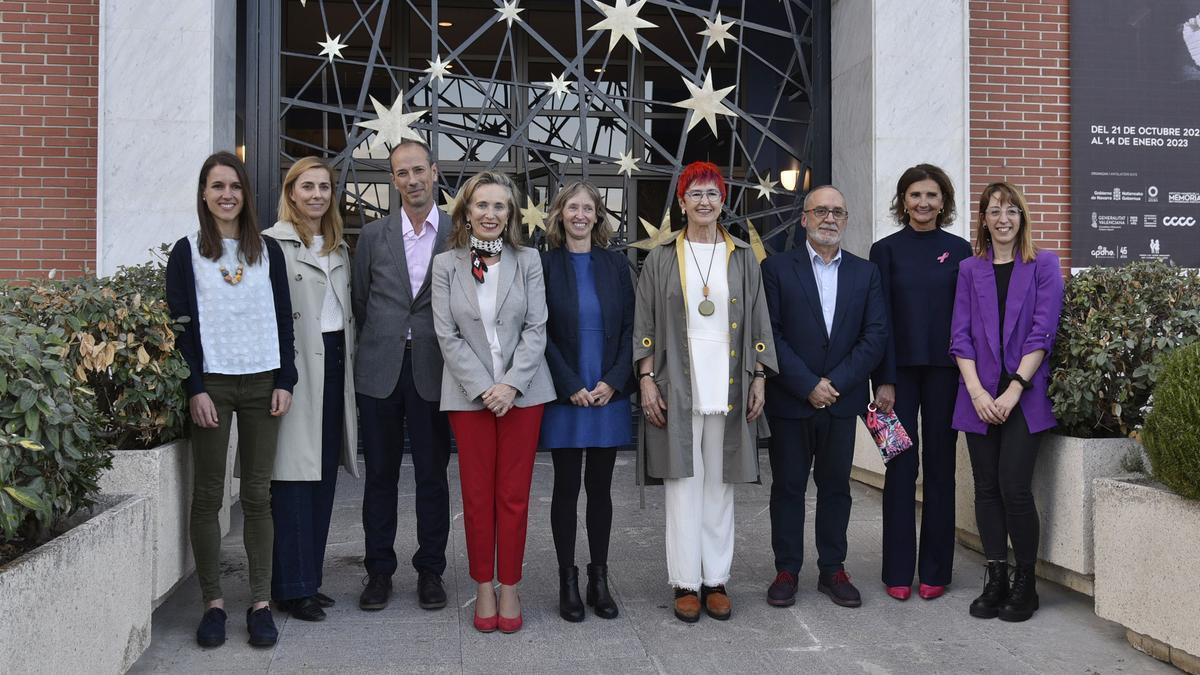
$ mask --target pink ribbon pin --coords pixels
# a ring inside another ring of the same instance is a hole
[[[945,251],[941,255],[937,257],[937,259],[939,263],[943,263],[947,260],[949,256],[949,252]]]

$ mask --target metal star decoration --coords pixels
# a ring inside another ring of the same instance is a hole
[[[448,214],[452,214],[458,203],[459,197],[457,191],[453,196],[447,191],[443,189],[441,192],[443,199],[442,209]]]
[[[534,204],[531,199],[527,196],[527,206],[521,209],[522,223],[527,226],[527,236],[531,237],[536,229],[546,230],[545,221],[547,215],[543,209],[545,204],[540,203]]]
[[[717,134],[716,115],[734,116],[733,112],[722,103],[723,98],[736,87],[730,86],[714,91],[711,68],[707,73],[702,87],[698,87],[685,76],[683,80],[692,97],[671,105],[691,110],[687,130],[689,131],[702,119],[707,122],[714,134]]]
[[[431,80],[436,80],[440,83],[448,73],[451,63],[442,61],[440,56],[435,56],[435,60],[431,61],[427,61],[430,67],[423,70],[423,72],[429,73]]]
[[[511,29],[513,22],[523,20],[517,15],[525,10],[517,7],[518,0],[504,0],[502,7],[494,8],[499,15],[496,21],[506,21],[508,29]]]
[[[405,139],[423,141],[421,137],[410,125],[425,114],[427,110],[419,110],[407,113],[403,113],[402,106],[403,94],[401,94],[390,109],[379,102],[372,96],[370,100],[378,117],[375,121],[358,122],[354,125],[377,131],[370,146],[371,151],[384,144],[394,145]]]
[[[552,81],[544,83],[549,87],[550,93],[555,96],[556,100],[560,100],[569,93],[569,87],[573,82],[566,79],[565,73],[558,75],[552,75]]]
[[[734,25],[734,22],[722,23],[722,15],[718,12],[715,21],[711,21],[706,17],[702,17],[707,29],[698,32],[699,35],[708,37],[710,40],[708,45],[710,49],[715,43],[723,52],[725,51],[724,42],[727,40],[734,40],[730,30]]]
[[[306,8],[306,0],[300,0],[300,4],[302,5],[302,8]]]
[[[322,46],[322,50],[318,56],[328,56],[329,62],[332,63],[335,56],[339,58],[344,58],[341,51],[349,45],[341,42],[341,34],[336,37],[331,38],[326,31],[324,42],[318,41],[318,45]]]
[[[766,176],[758,178],[758,185],[756,189],[758,190],[758,197],[770,200],[771,195],[775,193],[775,187],[779,182],[771,180],[769,171]]]
[[[618,173],[623,173],[631,179],[633,171],[641,171],[637,164],[639,160],[635,159],[632,155],[632,150],[620,154],[616,163],[618,167]]]
[[[647,238],[640,240],[628,245],[634,248],[649,251],[669,240],[673,233],[670,225],[670,213],[669,210],[663,215],[660,225],[656,227],[640,217],[639,221],[648,234]]]
[[[640,53],[640,45],[637,35],[638,28],[657,28],[656,24],[638,17],[639,13],[648,0],[639,0],[632,5],[627,4],[628,0],[615,0],[612,6],[599,2],[595,3],[606,18],[588,28],[593,31],[606,30],[611,30],[608,51],[611,53],[621,38],[626,38]]]

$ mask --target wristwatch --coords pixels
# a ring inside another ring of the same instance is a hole
[[[640,382],[642,378],[649,377],[653,378],[655,374],[653,371],[646,371],[648,372],[643,372],[639,374],[639,382]]]
[[[1013,373],[1011,376],[1012,381],[1018,382],[1021,386],[1023,390],[1030,390],[1033,384],[1018,373]]]

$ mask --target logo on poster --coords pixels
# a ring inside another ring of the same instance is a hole
[[[1138,225],[1138,216],[1134,215],[1130,215],[1132,216],[1129,216],[1129,225],[1134,226]]]
[[[1098,228],[1098,214],[1094,210],[1091,214],[1091,228]]]
[[[1173,191],[1168,193],[1168,203],[1175,204],[1200,204],[1200,192],[1175,192]]]
[[[1196,221],[1194,217],[1189,217],[1169,216],[1163,218],[1162,222],[1164,226],[1185,227],[1190,227],[1194,226]]]
[[[1147,201],[1154,203],[1158,202],[1158,197],[1159,191],[1157,186],[1151,185],[1146,189]]]
[[[1091,251],[1092,257],[1098,259],[1115,259],[1116,255],[1115,251],[1109,249],[1103,245],[1099,245]]]
[[[1143,223],[1144,227],[1157,227],[1158,222],[1158,218],[1157,214],[1145,214],[1143,217]]]
[[[1112,199],[1115,201],[1121,201],[1121,189],[1118,187],[1114,187],[1112,191]]]
[[[1158,239],[1151,239],[1149,244],[1151,255],[1158,255],[1160,251],[1160,243]]]

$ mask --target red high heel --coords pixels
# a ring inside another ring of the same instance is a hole
[[[918,593],[921,598],[925,600],[930,600],[935,599],[943,595],[947,587],[938,585],[938,586],[921,583],[919,586]]]
[[[476,630],[482,633],[491,633],[498,629],[500,617],[498,613],[489,617],[480,617],[476,611],[474,618],[474,626]]]
[[[523,619],[521,611],[516,617],[510,618],[499,615],[499,607],[497,607],[498,627],[501,632],[507,634],[511,634],[521,630],[523,623]],[[518,593],[518,602],[520,602]]]

